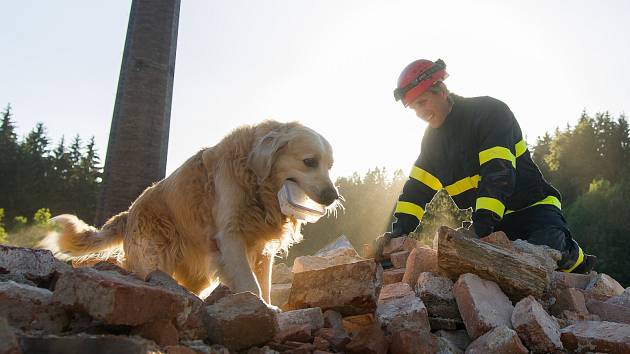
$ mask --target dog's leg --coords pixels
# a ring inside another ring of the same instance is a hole
[[[273,260],[274,256],[263,252],[257,256],[256,263],[254,268],[254,272],[258,281],[260,285],[262,295],[262,299],[269,304],[271,304],[270,298],[271,278],[273,264]]]
[[[241,236],[237,234],[220,232],[217,236],[219,249],[220,249],[222,259],[221,274],[222,281],[227,285],[235,292],[242,292],[249,291],[261,298],[261,292],[260,287],[252,271],[249,263],[246,244]]]

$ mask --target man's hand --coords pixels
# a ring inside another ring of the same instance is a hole
[[[384,247],[391,241],[392,237],[392,236],[390,232],[386,232],[375,240],[375,252],[374,257],[375,261],[379,263],[383,261],[384,257],[383,256]]]

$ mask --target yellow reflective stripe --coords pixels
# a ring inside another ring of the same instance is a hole
[[[523,153],[524,154],[527,149],[527,145],[525,141],[526,140],[522,140],[515,145],[516,158],[520,157]]]
[[[577,261],[569,268],[561,271],[569,273],[571,272],[577,267],[584,261],[584,254],[581,248],[581,247],[578,246],[578,249],[579,253]]]
[[[446,191],[450,196],[454,196],[465,192],[468,190],[478,187],[478,183],[480,179],[480,175],[474,175],[476,176],[466,177],[450,185],[445,187]]]
[[[490,148],[483,151],[479,152],[479,156],[480,166],[487,162],[493,159],[497,158],[507,160],[511,162],[514,168],[516,167],[516,158],[508,148],[503,147],[499,146],[494,147]]]
[[[497,199],[488,197],[479,197],[476,201],[476,205],[475,210],[484,209],[492,211],[500,217],[504,216],[505,206],[503,203]]]
[[[553,196],[547,196],[547,197],[540,201],[519,210],[523,210],[530,207],[537,205],[551,205],[555,206],[559,209],[561,210],[561,203],[559,199],[557,197]],[[506,215],[510,213],[515,212],[514,210],[509,210],[505,213]]]
[[[419,181],[436,191],[441,190],[442,186],[441,182],[435,177],[428,172],[414,165],[411,172],[410,177],[415,179]]]
[[[419,221],[422,219],[424,213],[424,209],[418,205],[414,204],[414,203],[402,201],[398,201],[397,205],[396,206],[395,213],[402,213],[412,215],[416,217]]]

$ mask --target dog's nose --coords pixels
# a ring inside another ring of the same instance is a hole
[[[339,196],[334,188],[328,188],[323,191],[320,195],[321,203],[325,205],[329,205],[339,198]]]

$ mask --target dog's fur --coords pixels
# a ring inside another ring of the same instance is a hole
[[[128,210],[110,218],[100,230],[90,227],[73,215],[61,215],[52,219],[60,226],[59,231],[48,235],[42,245],[61,254],[75,257],[88,255],[108,249],[121,249],[121,265],[143,278],[155,269],[171,275],[183,286],[197,294],[221,281],[236,292],[251,291],[269,304],[272,263],[275,254],[301,239],[299,220],[281,214],[277,193],[285,179],[293,180],[314,200],[333,208],[337,205],[338,194],[328,174],[333,162],[331,146],[323,137],[314,131],[297,123],[280,123],[273,121],[266,121],[254,126],[245,126],[235,130],[214,147],[203,149],[189,159],[168,177],[146,189],[133,203]],[[317,168],[312,165],[310,158],[317,160]]]

